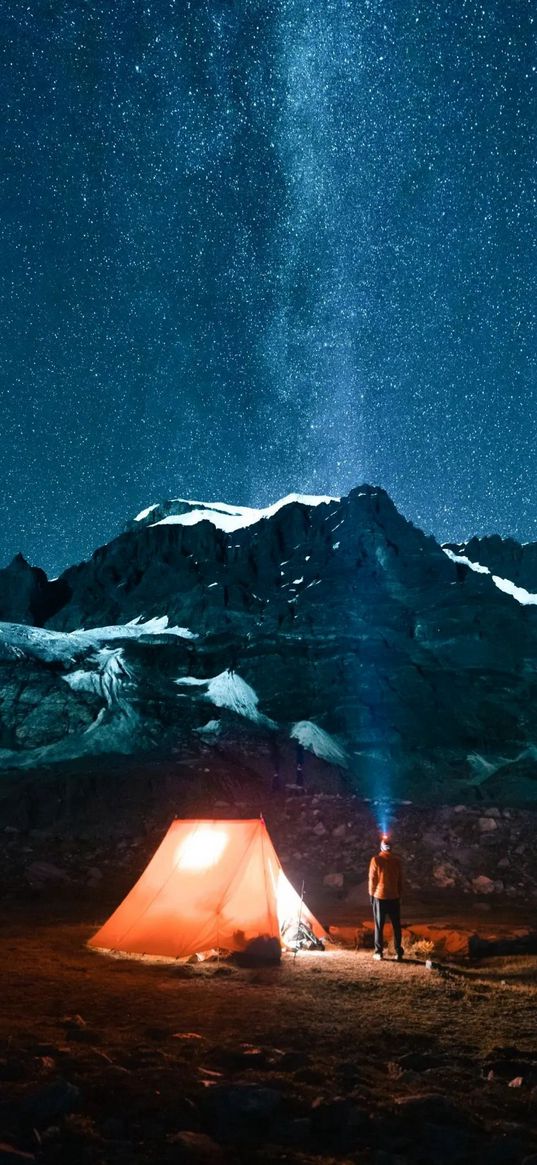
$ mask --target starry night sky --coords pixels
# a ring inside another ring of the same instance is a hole
[[[537,540],[536,235],[537,9],[533,0],[32,0],[4,0],[0,12],[2,166],[0,170],[0,355],[4,520],[0,537],[0,565],[19,550],[52,573],[89,554],[146,505],[174,495],[263,506],[290,491],[339,494],[364,481],[384,485],[406,516],[444,540],[493,531]]]

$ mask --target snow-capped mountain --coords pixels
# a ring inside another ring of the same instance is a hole
[[[114,753],[167,757],[195,769],[240,770],[293,780],[297,747],[315,780],[369,795],[448,799],[492,795],[497,801],[535,798],[537,610],[509,575],[507,557],[497,572],[490,556],[472,557],[473,545],[444,547],[405,520],[383,490],[363,485],[344,498],[290,496],[264,510],[177,499],[146,507],[117,538],[53,582],[18,558],[0,574],[0,764],[5,768],[28,768]]]
[[[143,525],[162,525],[166,524],[195,525],[204,520],[208,521],[216,527],[229,533],[255,524],[265,518],[270,518],[280,510],[294,502],[309,506],[341,500],[327,496],[290,494],[270,506],[263,509],[240,506],[231,506],[225,503],[189,501],[184,499],[174,499],[147,507],[138,514],[128,528],[134,529]]]

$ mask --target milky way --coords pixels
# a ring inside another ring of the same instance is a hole
[[[1,563],[19,551],[53,572],[89,553],[146,504],[177,495],[263,505],[290,491],[338,494],[363,481],[384,485],[407,516],[442,539],[495,530],[537,540],[537,415],[535,323],[536,8],[530,0],[191,0],[32,0],[7,0],[0,12],[3,163],[1,178],[1,370],[4,521],[0,541]]]

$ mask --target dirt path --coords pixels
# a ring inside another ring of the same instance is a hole
[[[0,974],[0,1139],[46,1163],[147,1162],[346,1161],[388,1165],[410,1162],[444,1165],[481,1160],[497,1165],[518,1165],[537,1148],[537,959],[492,960],[478,968],[438,973],[416,963],[372,962],[370,953],[335,950],[287,957],[277,969],[249,971],[212,963],[184,967],[105,959],[85,948],[93,922],[15,917],[11,912],[2,919],[3,941]]]

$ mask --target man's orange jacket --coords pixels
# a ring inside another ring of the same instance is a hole
[[[397,899],[401,897],[403,881],[401,860],[390,852],[381,852],[371,859],[369,870],[369,895],[381,899]]]

